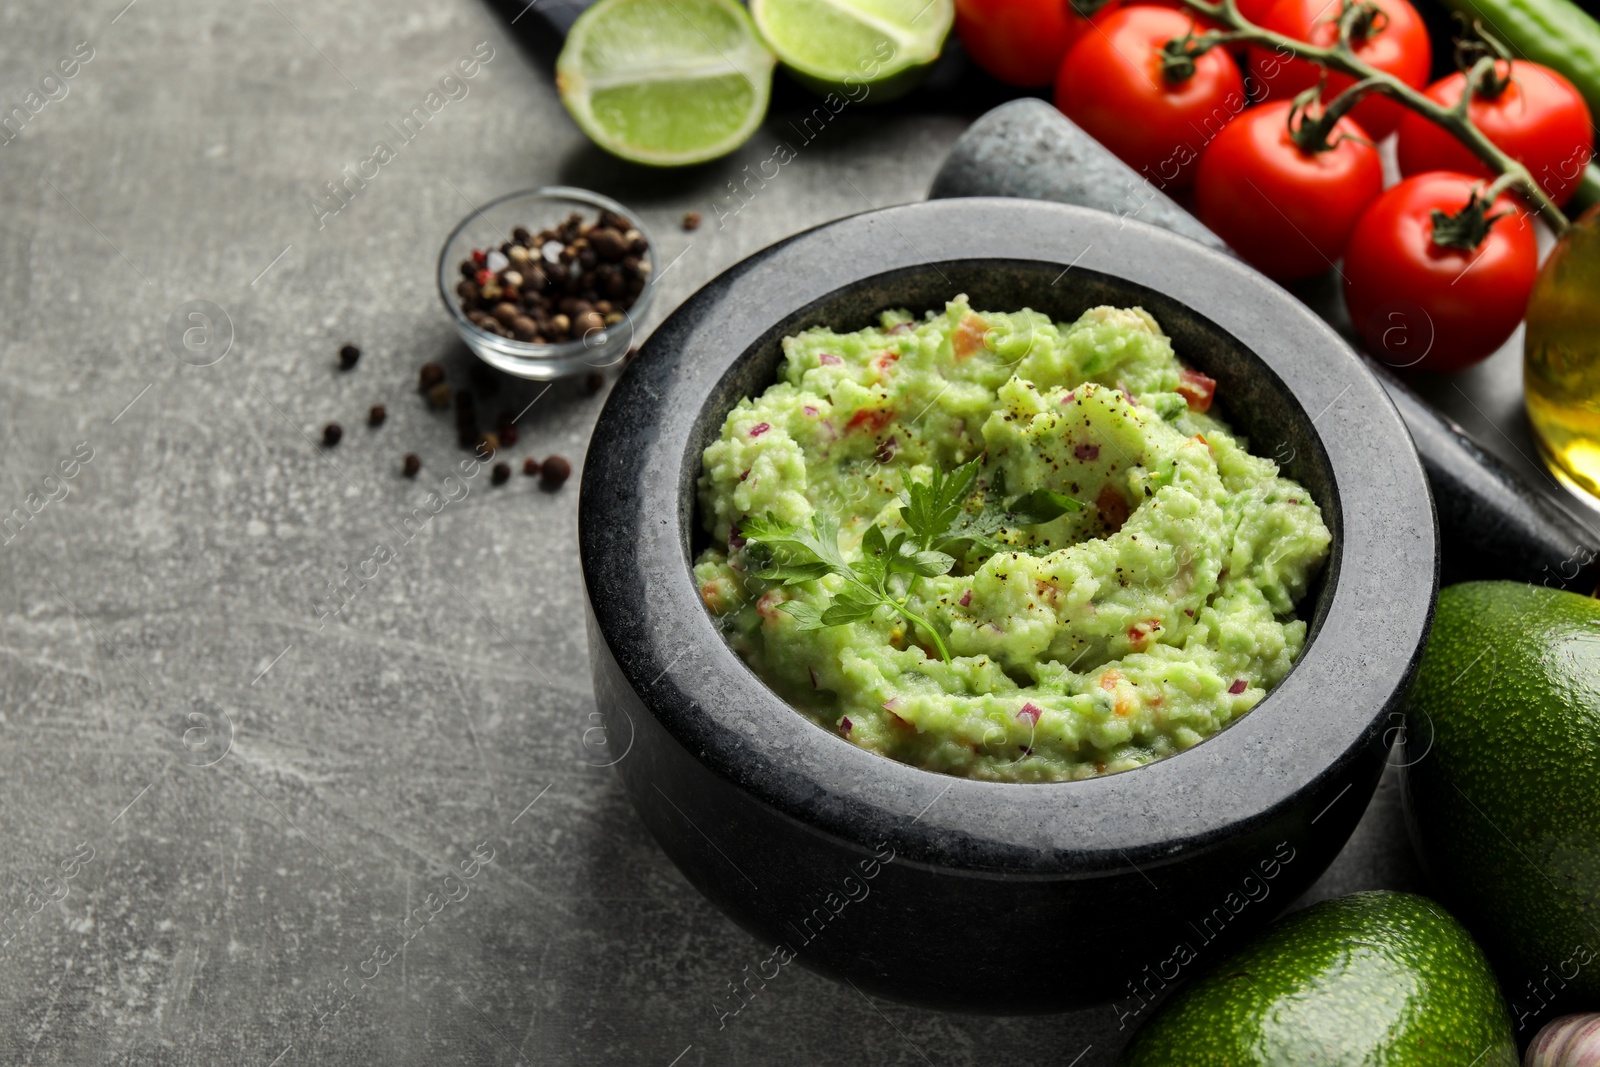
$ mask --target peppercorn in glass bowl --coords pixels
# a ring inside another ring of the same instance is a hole
[[[454,228],[441,251],[438,268],[439,291],[464,341],[481,360],[509,374],[526,379],[548,380],[591,371],[620,362],[634,342],[637,328],[653,297],[656,262],[654,243],[636,217],[622,205],[599,194],[572,187],[550,187],[508,194],[481,206]]]

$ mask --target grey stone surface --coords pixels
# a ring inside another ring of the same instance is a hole
[[[0,1037],[0,1062],[31,1064],[816,1064],[1111,1063],[1119,1033],[1109,1010],[1055,1018],[991,1019],[908,1010],[792,969],[719,1031],[712,1000],[767,952],[699,898],[646,837],[595,743],[574,549],[575,483],[549,496],[522,479],[491,489],[485,471],[409,541],[401,525],[460,459],[448,418],[425,411],[411,388],[418,364],[438,357],[463,381],[467,360],[433,291],[434,254],[470,201],[555,180],[589,185],[636,206],[657,230],[666,262],[659,314],[736,259],[807,224],[921,196],[962,121],[843,113],[810,145],[777,118],[737,158],[681,175],[632,173],[584,145],[545,80],[491,13],[471,0],[424,4],[98,0],[77,7],[27,0],[0,13],[0,110],[12,108],[85,39],[94,55],[0,152],[2,511],[50,499],[0,550]],[[481,406],[529,409],[514,454],[581,456],[600,401],[576,387],[508,387]],[[1412,882],[1390,782],[1315,895]],[[165,339],[173,310],[196,298],[226,309],[233,345],[213,366],[178,360]],[[481,40],[494,59],[407,144],[390,130]],[[395,153],[320,229],[310,199],[382,139]],[[319,624],[315,605],[382,542],[396,551],[346,609]],[[770,182],[758,176],[780,138],[798,151]],[[334,370],[335,349],[349,339],[366,351],[353,373]],[[83,441],[94,457],[64,483],[57,467]],[[344,443],[325,453],[313,443],[329,419],[345,425]],[[426,465],[416,484],[398,477],[399,456],[416,450]],[[389,405],[387,425],[368,431],[361,416],[373,401]],[[708,217],[694,235],[674,225],[686,208]]]

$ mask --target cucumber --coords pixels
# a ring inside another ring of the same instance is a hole
[[[1600,23],[1569,0],[1441,0],[1445,7],[1481,21],[1485,29],[1510,46],[1514,55],[1543,64],[1566,76],[1583,96],[1594,119],[1600,119]]]

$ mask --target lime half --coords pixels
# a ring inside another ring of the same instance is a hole
[[[821,93],[837,92],[852,102],[889,100],[913,87],[940,53],[954,20],[954,0],[750,0],[751,15],[767,44],[798,79]]]
[[[775,59],[761,42],[744,10],[731,0],[601,0],[576,20],[556,65],[557,86],[566,108],[586,134],[605,150],[633,162],[661,166],[698,163],[727,154],[745,142],[762,123],[769,101]]]

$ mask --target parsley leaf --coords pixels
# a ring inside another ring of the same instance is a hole
[[[804,631],[868,620],[879,609],[886,606],[930,637],[942,659],[948,664],[947,632],[906,608],[911,588],[917,579],[947,574],[957,559],[943,549],[963,542],[998,552],[1009,548],[993,536],[1006,528],[1042,524],[1085,506],[1073,498],[1041,487],[1005,503],[1004,472],[997,470],[976,511],[969,509],[982,461],[981,456],[947,473],[935,465],[927,481],[907,481],[900,516],[907,529],[889,538],[878,524],[870,525],[862,536],[860,561],[848,562],[838,546],[839,523],[829,514],[814,512],[809,528],[782,521],[773,514],[745,518],[740,525],[740,536],[760,547],[765,564],[756,577],[792,586],[834,574],[849,583],[824,606],[792,599],[780,605]]]
[[[780,605],[804,631],[866,620],[885,605],[927,634],[947,664],[951,658],[941,631],[906,607],[909,582],[896,592],[891,575],[904,574],[912,576],[946,573],[955,561],[941,553],[919,551],[900,533],[891,545],[878,525],[870,526],[862,539],[862,559],[854,564],[847,562],[838,546],[837,520],[821,513],[814,513],[810,529],[782,521],[771,513],[759,518],[748,518],[741,523],[740,535],[770,552],[770,561],[755,576],[789,586],[834,574],[850,583],[825,607],[799,600],[789,600]]]
[[[927,483],[907,480],[905,505],[902,509],[902,519],[921,550],[932,550],[961,515],[964,503],[971,494],[981,463],[981,457],[959,467],[947,476],[936,464]]]
[[[992,552],[1009,550],[1013,547],[998,540],[994,535],[1005,529],[1046,523],[1067,513],[1081,511],[1086,505],[1071,497],[1042,487],[1007,502],[1003,470],[996,469],[988,493],[984,493],[978,511],[960,510],[934,543],[941,549],[963,541]]]

